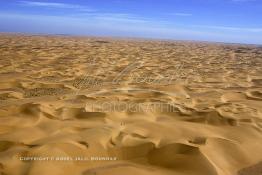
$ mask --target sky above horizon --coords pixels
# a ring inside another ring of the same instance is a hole
[[[41,0],[33,1],[27,0],[23,1],[17,0],[2,0],[0,3],[0,32],[19,32],[23,33],[56,34],[86,35],[107,36],[136,37],[183,40],[191,40],[212,41],[237,43],[262,44],[262,0],[94,0],[79,0],[75,1],[71,0]]]

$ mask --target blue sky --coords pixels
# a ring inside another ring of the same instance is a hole
[[[16,0],[0,0],[0,32],[15,32],[32,33],[55,34],[90,35],[106,36],[137,37],[156,38],[186,40],[196,40],[241,43],[262,44],[262,0],[80,0],[76,1],[70,0],[39,0],[35,1],[29,0],[20,1]]]

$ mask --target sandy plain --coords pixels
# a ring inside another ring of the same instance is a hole
[[[262,175],[262,47],[234,44],[195,42],[143,40],[86,37],[56,36],[37,36],[0,34],[0,175],[7,175],[134,175]]]

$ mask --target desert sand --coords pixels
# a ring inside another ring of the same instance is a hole
[[[253,45],[173,41],[89,37],[21,35],[0,34],[0,175],[154,175],[262,175],[262,47]]]

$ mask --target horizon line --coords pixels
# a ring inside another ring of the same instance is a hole
[[[65,36],[78,37],[87,37],[102,38],[121,39],[148,40],[163,41],[168,42],[191,42],[204,43],[217,44],[234,45],[238,45],[257,46],[262,46],[262,43],[257,43],[237,42],[231,42],[221,41],[205,40],[183,39],[167,38],[155,37],[151,37],[131,36],[124,36],[114,35],[110,35],[86,34],[80,34],[60,33],[48,33],[26,32],[4,32],[0,31],[0,36],[1,34],[18,35],[39,36],[62,36],[67,37]]]

